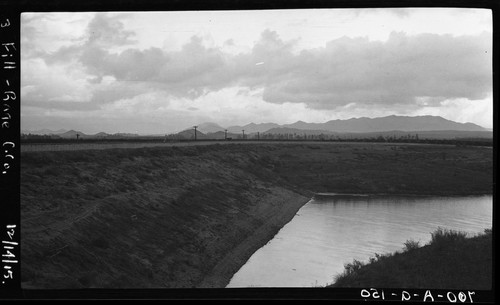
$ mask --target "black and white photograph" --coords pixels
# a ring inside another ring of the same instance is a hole
[[[425,295],[433,300],[475,302],[475,291],[493,290],[493,198],[494,188],[493,15],[491,9],[458,7],[326,8],[242,9],[219,10],[27,11],[20,13],[20,144],[20,284],[27,291],[60,290],[205,288],[247,292],[257,288],[283,288],[329,290],[356,288],[364,298],[391,298],[391,289],[433,289],[462,292]],[[394,291],[392,299],[419,298]]]

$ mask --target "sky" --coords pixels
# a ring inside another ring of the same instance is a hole
[[[289,124],[299,121],[322,123],[330,120],[363,117],[435,115],[458,122],[471,122],[487,128],[493,128],[492,65],[492,12],[487,9],[427,8],[394,8],[390,9],[332,9],[130,12],[25,13],[21,15],[21,130],[72,129],[91,134],[99,132],[116,133],[161,134],[177,132],[205,122],[213,122],[225,127],[255,123]]]

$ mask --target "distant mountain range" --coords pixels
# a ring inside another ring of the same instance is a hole
[[[310,123],[299,121],[292,124],[287,124],[281,125],[274,123],[264,123],[258,124],[252,123],[242,126],[232,126],[225,128],[215,123],[208,122],[199,125],[197,130],[206,133],[212,133],[226,130],[229,132],[240,134],[245,129],[245,133],[268,132],[286,132],[311,131],[315,132],[352,133],[381,132],[392,131],[441,131],[445,130],[464,131],[487,131],[489,130],[473,123],[460,123],[445,119],[439,116],[400,116],[393,115],[385,117],[371,118],[363,117],[344,120],[333,120],[323,123]]]
[[[29,130],[21,130],[21,133],[26,134],[45,135],[53,135],[62,134],[68,131],[69,130],[61,129],[55,131],[48,129],[41,129],[39,130],[33,130],[35,131]]]
[[[212,122],[205,122],[197,126],[197,139],[224,139],[227,131],[227,138],[242,138],[243,130],[247,138],[255,138],[259,132],[263,139],[267,135],[291,135],[305,137],[322,135],[331,138],[339,137],[344,138],[368,138],[381,136],[386,137],[404,137],[410,134],[415,137],[416,133],[423,138],[434,139],[473,138],[492,138],[492,131],[472,123],[460,123],[445,119],[439,116],[400,116],[393,115],[379,118],[353,118],[345,120],[333,120],[323,123],[308,123],[300,120],[292,124],[261,123],[257,124],[253,123],[241,126],[230,126],[226,128]],[[169,137],[177,138],[194,139],[194,130],[192,127]]]
[[[270,129],[280,127],[280,125],[273,123],[264,123],[258,124],[252,123],[242,126],[230,126],[226,128],[222,127],[215,123],[208,122],[198,125],[197,129],[205,134],[208,133],[223,132],[226,130],[228,131],[226,132],[238,134],[242,133],[242,130],[245,130],[245,133],[249,133],[264,132]]]
[[[275,123],[263,123],[259,124],[251,123],[244,126],[232,126],[228,127],[228,131],[235,133],[242,133],[242,130],[245,130],[245,133],[249,133],[265,132],[273,128],[277,128],[281,126]]]
[[[304,130],[323,130],[333,132],[349,132],[362,133],[367,132],[402,131],[430,131],[445,130],[468,131],[486,131],[486,129],[478,125],[471,123],[459,123],[445,119],[439,116],[415,116],[415,117],[391,115],[390,116],[375,118],[353,118],[345,120],[332,120],[325,123],[308,123],[300,121],[292,124],[284,125],[282,127],[294,128]]]
[[[30,134],[35,135],[43,135],[57,137],[65,139],[76,139],[78,133],[78,138],[85,139],[94,138],[92,139],[99,138],[109,138],[107,139],[130,137],[138,137],[137,134],[124,133],[120,133],[110,134],[104,132],[100,132],[95,134],[86,134],[80,131],[59,129],[61,130],[54,131],[47,129],[42,129],[40,130],[31,131],[29,130],[22,130],[21,133],[26,135]]]
[[[257,133],[264,135],[277,135],[292,134],[304,136],[318,135],[339,136],[347,137],[352,136],[375,137],[379,135],[386,136],[401,136],[409,133],[434,138],[480,137],[487,138],[492,138],[492,130],[472,123],[460,123],[445,119],[439,116],[399,116],[393,115],[385,117],[371,118],[363,117],[344,120],[331,120],[324,123],[308,123],[301,120],[291,124],[262,123],[258,124],[252,123],[241,126],[230,126],[226,128],[212,122],[206,122],[198,125],[196,139],[208,139],[241,138],[244,130],[245,136],[254,138]],[[73,130],[66,130],[62,129],[55,131],[47,129],[32,131],[22,130],[23,134],[50,135],[69,139],[82,138],[101,138],[105,139],[138,137],[138,134],[122,133],[109,134],[102,132],[93,135]],[[169,138],[175,138],[194,139],[194,129],[191,127],[177,133],[168,135]],[[162,133],[153,136],[162,137]]]

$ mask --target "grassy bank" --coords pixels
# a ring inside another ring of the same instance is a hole
[[[364,144],[319,144],[241,145],[235,144],[185,147],[153,147],[149,148],[46,152],[26,152],[21,154],[21,207],[23,234],[22,243],[22,280],[24,287],[63,288],[106,287],[110,288],[179,287],[224,287],[231,277],[253,252],[266,243],[296,212],[310,197],[313,192],[341,192],[446,195],[460,195],[492,193],[492,150],[476,147]]]
[[[365,263],[355,260],[351,263],[345,265],[345,271],[336,277],[335,283],[327,287],[372,287],[395,288],[417,288],[491,290],[493,269],[492,260],[493,248],[492,233],[489,229],[483,234],[468,238],[464,232],[439,229],[432,234],[432,239],[428,244],[421,247],[415,241],[406,241],[404,251],[391,254],[377,255]]]

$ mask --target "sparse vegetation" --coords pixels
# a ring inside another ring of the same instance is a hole
[[[463,242],[466,238],[467,237],[467,233],[453,230],[446,229],[439,227],[435,232],[431,233],[431,244],[438,245],[445,245],[451,243]]]
[[[223,287],[251,254],[271,238],[315,192],[453,195],[486,194],[492,192],[492,150],[483,148],[428,145],[317,143],[313,144],[240,144],[187,147],[151,147],[147,148],[40,152],[21,152],[21,208],[23,232],[22,247],[22,282],[30,287],[47,288],[81,288],[93,286],[114,288],[179,287]],[[55,257],[53,251],[67,245]],[[100,270],[97,278],[89,270]],[[441,159],[444,151],[447,159]],[[227,261],[221,261],[231,253]]]
[[[439,228],[431,234],[431,240],[428,244],[421,247],[413,241],[407,241],[402,252],[381,255],[377,254],[366,263],[355,260],[351,263],[346,264],[344,272],[336,276],[334,283],[327,287],[369,287],[402,288],[465,289],[479,289],[488,290],[492,289],[492,276],[493,270],[492,266],[493,248],[492,234],[491,230],[485,230],[483,234],[468,238],[465,232],[456,231]]]
[[[420,247],[420,245],[419,241],[409,240],[407,240],[404,244],[404,250],[406,251],[410,251],[416,249]]]

